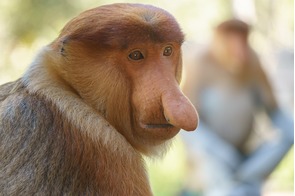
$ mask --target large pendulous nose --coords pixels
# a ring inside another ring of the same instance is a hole
[[[164,115],[167,121],[172,125],[179,128],[183,129],[187,131],[192,131],[196,129],[198,124],[198,115],[196,110],[192,104],[188,99],[181,91],[178,86],[179,85],[176,85],[170,89],[162,94],[162,103],[164,111]]]

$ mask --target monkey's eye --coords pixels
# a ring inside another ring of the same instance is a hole
[[[138,50],[136,51],[134,51],[129,54],[129,58],[133,60],[139,60],[144,59],[144,57],[142,53]]]
[[[172,47],[171,46],[167,46],[167,48],[166,46],[163,52],[163,55],[166,56],[171,56],[172,52]]]

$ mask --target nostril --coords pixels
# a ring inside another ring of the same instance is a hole
[[[164,116],[167,122],[170,123],[170,120],[165,114],[164,112]]]

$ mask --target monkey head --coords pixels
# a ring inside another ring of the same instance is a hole
[[[173,16],[161,9],[152,6],[136,4],[112,4],[89,10],[81,14],[69,22],[63,29],[59,37],[51,44],[53,65],[50,69],[56,75],[74,92],[78,95],[97,112],[104,116],[133,146],[142,152],[147,154],[151,153],[153,147],[160,145],[177,134],[180,129],[191,131],[197,129],[198,117],[195,109],[189,100],[184,96],[179,87],[182,67],[181,47],[184,37],[178,25]]]
[[[243,71],[246,65],[249,58],[249,51],[250,53],[248,42],[248,35],[250,29],[248,25],[242,21],[236,19],[232,19],[221,23],[216,27],[214,37],[213,43],[213,47],[214,57],[223,64],[227,70],[239,73]]]

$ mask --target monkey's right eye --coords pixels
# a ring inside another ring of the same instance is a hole
[[[129,54],[129,58],[133,60],[139,60],[144,59],[144,56],[143,55],[140,51],[136,50],[138,51],[134,51]]]

